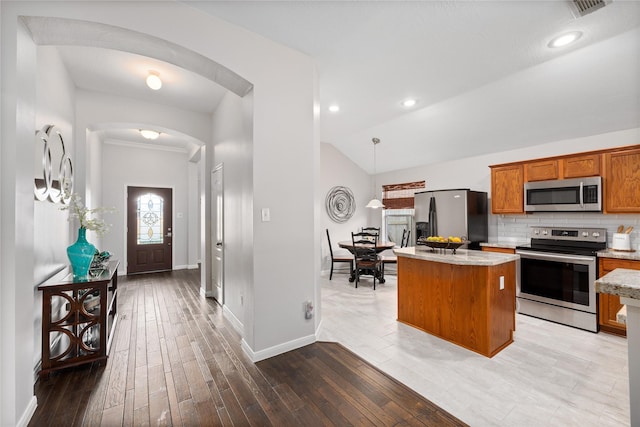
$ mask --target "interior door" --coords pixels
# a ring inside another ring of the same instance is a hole
[[[127,190],[127,274],[172,270],[172,189],[165,188],[135,187],[129,186]]]
[[[224,304],[224,232],[224,209],[223,166],[219,164],[212,173],[212,180],[211,184],[212,192],[212,231],[211,229],[213,246],[212,251],[212,295],[220,304]]]

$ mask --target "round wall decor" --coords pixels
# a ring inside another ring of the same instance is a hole
[[[334,222],[341,223],[345,222],[353,216],[356,207],[354,195],[349,188],[341,186],[334,186],[328,193],[325,201],[327,213]]]

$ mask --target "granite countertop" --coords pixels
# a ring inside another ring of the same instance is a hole
[[[393,252],[398,256],[404,256],[410,258],[428,261],[462,265],[492,266],[514,261],[519,260],[519,255],[507,254],[482,251],[463,249],[457,249],[455,254],[450,250],[432,252],[431,248],[424,246],[420,247],[409,247],[393,249]]]
[[[640,300],[640,270],[635,270],[618,268],[603,276],[595,281],[596,292],[616,295],[627,298]]]
[[[501,248],[514,249],[518,246],[525,245],[530,243],[530,239],[502,239],[498,241],[482,242],[481,241],[480,246],[493,247]]]
[[[640,260],[640,252],[636,251],[631,252],[629,251],[619,251],[611,249],[606,249],[598,252],[597,255],[598,257],[609,258],[621,259],[628,260]]]

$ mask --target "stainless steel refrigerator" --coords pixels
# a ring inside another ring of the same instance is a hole
[[[486,192],[473,191],[468,189],[452,189],[450,190],[443,190],[419,192],[415,194],[415,208],[416,238],[423,236],[441,236],[445,237],[454,236],[467,238],[470,242],[468,248],[479,249],[481,242],[488,242],[488,214],[487,210],[488,198]]]

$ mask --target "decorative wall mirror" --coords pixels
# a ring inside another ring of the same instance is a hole
[[[36,131],[35,137],[36,141],[34,173],[35,171],[34,186],[34,195],[37,200],[43,201],[48,199],[54,203],[59,203],[68,204],[73,188],[73,168],[71,159],[67,154],[63,138],[61,132],[53,125],[46,125],[40,130]]]

